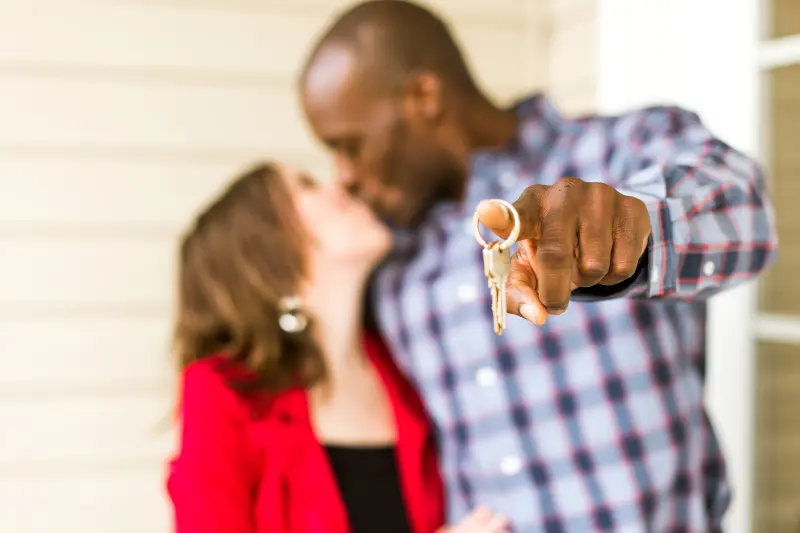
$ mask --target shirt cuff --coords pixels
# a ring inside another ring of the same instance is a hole
[[[648,274],[644,281],[646,290],[644,295],[648,297],[658,297],[673,293],[677,290],[678,260],[673,243],[675,227],[672,221],[669,205],[667,201],[660,201],[647,204],[651,225],[651,232],[648,242]]]

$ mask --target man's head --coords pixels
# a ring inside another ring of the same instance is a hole
[[[414,225],[438,199],[459,196],[464,185],[469,144],[462,122],[463,109],[479,94],[462,55],[445,24],[428,10],[403,0],[373,0],[353,7],[339,17],[318,41],[302,72],[300,86],[303,108],[314,132],[335,154],[337,180],[353,194],[365,200],[378,212],[400,226]]]

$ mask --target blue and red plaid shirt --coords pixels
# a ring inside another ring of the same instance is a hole
[[[420,390],[438,432],[451,523],[463,518],[471,508],[482,503],[508,516],[515,532],[717,532],[731,497],[720,449],[704,409],[701,369],[704,357],[705,298],[759,274],[776,255],[776,235],[764,177],[756,163],[714,137],[693,113],[674,107],[654,107],[616,117],[563,118],[543,96],[535,96],[517,105],[520,126],[514,147],[474,155],[466,202],[439,204],[416,233],[399,235],[395,252],[377,274],[373,291],[378,324],[399,364]],[[587,291],[575,297],[567,312],[539,328],[512,315],[503,336],[495,336],[480,248],[472,235],[471,220],[478,201],[494,197],[515,201],[528,185],[553,183],[566,176],[607,183],[644,201],[650,209],[652,236],[647,259],[633,281],[615,294],[600,295]]]

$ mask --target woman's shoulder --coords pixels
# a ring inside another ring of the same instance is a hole
[[[236,378],[236,374],[243,374],[243,370],[236,365],[225,354],[216,354],[190,363],[180,372],[183,385],[183,392],[201,392],[206,394],[223,395],[233,395],[234,391],[230,386],[230,381]]]
[[[184,411],[188,404],[198,404],[217,409],[223,409],[233,414],[246,415],[249,419],[255,411],[263,413],[266,408],[283,397],[285,393],[270,393],[247,390],[246,384],[253,378],[252,372],[241,363],[232,359],[225,354],[216,354],[193,362],[186,366],[181,373],[181,401],[180,410]]]

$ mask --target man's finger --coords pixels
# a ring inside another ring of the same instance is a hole
[[[592,287],[605,278],[610,271],[613,242],[613,219],[605,214],[614,198],[600,197],[583,209],[579,215],[578,230],[578,244],[575,269],[574,283],[580,287]]]
[[[649,238],[650,228],[648,215],[643,203],[633,197],[625,197],[620,203],[620,208],[614,222],[613,228],[614,242],[610,260],[610,268],[608,273],[599,283],[605,285],[614,285],[622,282],[633,276],[637,269],[640,258],[646,249]]]
[[[648,213],[645,204],[636,198],[626,196],[620,199],[618,212],[615,218],[613,229],[614,241],[609,272],[599,283],[605,285],[615,285],[631,277],[636,271],[640,259],[647,247],[651,231]]]
[[[507,312],[517,315],[537,325],[544,325],[547,319],[547,311],[540,301],[536,291],[537,285],[535,273],[531,265],[525,258],[526,253],[522,245],[530,243],[521,243],[520,249],[514,257],[510,274],[506,284],[507,304]]]
[[[577,213],[566,207],[552,211],[545,218],[542,228],[542,236],[537,245],[536,254],[538,293],[540,301],[551,314],[555,314],[565,311],[568,305],[571,295],[575,257],[575,251],[577,244]]]

